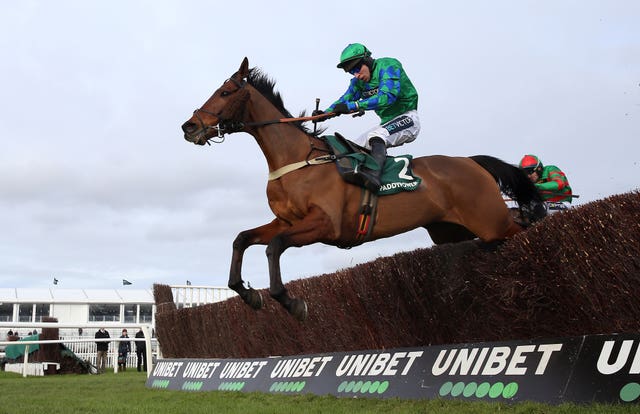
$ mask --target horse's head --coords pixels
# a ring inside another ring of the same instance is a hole
[[[225,81],[201,107],[195,110],[192,117],[181,126],[186,140],[202,146],[215,136],[221,137],[226,133],[230,133],[242,130],[245,110],[250,95],[246,87],[246,79],[249,73],[248,60],[245,56],[238,71]]]

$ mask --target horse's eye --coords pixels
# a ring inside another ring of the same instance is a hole
[[[221,94],[221,96],[225,97],[226,96],[230,95],[230,92],[226,91],[222,91]]]

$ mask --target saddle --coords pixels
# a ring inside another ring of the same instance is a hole
[[[339,173],[345,181],[360,187],[364,187],[364,179],[359,173],[363,168],[376,169],[377,165],[374,159],[365,148],[359,146],[348,140],[336,131],[335,135],[328,135],[321,137],[331,149],[336,158],[335,163]],[[412,191],[418,188],[421,182],[421,178],[413,175],[411,168],[412,155],[404,155],[400,156],[387,156],[383,169],[381,177],[382,184],[378,193],[379,196],[388,195],[404,191]]]

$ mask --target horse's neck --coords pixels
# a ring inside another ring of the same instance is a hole
[[[286,123],[277,123],[275,124],[256,127],[252,127],[249,133],[254,136],[264,155],[267,161],[270,172],[289,164],[303,160],[309,152],[310,148],[309,140],[305,133],[292,124]],[[248,109],[248,122],[260,122],[273,120],[283,118],[282,114],[265,98],[256,91],[252,91],[251,104]]]

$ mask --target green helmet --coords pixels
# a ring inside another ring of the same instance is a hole
[[[341,68],[348,72],[363,58],[371,56],[371,52],[362,44],[358,43],[352,43],[347,46],[342,52],[340,58],[340,62],[337,66],[337,68]]]

